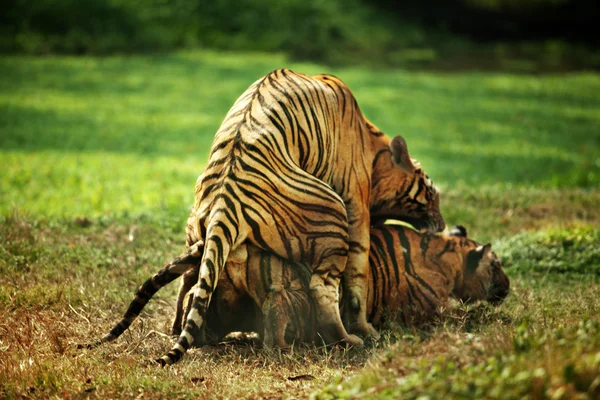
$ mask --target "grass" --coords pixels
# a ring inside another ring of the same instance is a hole
[[[77,351],[73,345],[101,335],[123,311],[137,285],[159,267],[159,260],[167,260],[181,248],[179,236],[140,221],[132,224],[79,221],[41,222],[14,215],[2,220],[0,267],[0,309],[5,317],[0,323],[0,344],[3,354],[0,363],[0,397],[38,397],[89,396],[106,398],[142,396],[148,398],[198,397],[215,392],[226,398],[275,396],[291,390],[298,395],[306,396],[316,387],[323,386],[339,372],[348,374],[365,363],[372,351],[353,351],[300,348],[288,353],[264,351],[252,346],[223,346],[192,351],[186,361],[173,368],[161,369],[147,363],[149,359],[168,350],[172,339],[165,335],[174,310],[172,302],[177,288],[175,284],[160,293],[148,308],[144,318],[116,343],[91,351]],[[311,375],[308,379],[288,380],[303,375]]]
[[[569,229],[553,229],[548,231],[534,232],[524,232],[512,237],[499,241],[496,245],[496,249],[504,254],[504,262],[525,273],[542,272],[574,273],[600,276],[600,231],[595,230],[588,226]]]
[[[447,311],[440,323],[430,329],[416,330],[390,324],[382,333],[382,340],[366,348],[349,350],[299,346],[290,352],[268,351],[255,346],[225,344],[193,350],[180,365],[164,369],[148,365],[148,361],[170,348],[171,339],[166,335],[174,309],[175,285],[158,294],[137,323],[118,342],[88,351],[76,351],[73,344],[88,341],[105,333],[122,313],[138,284],[158,268],[158,260],[167,260],[180,249],[179,234],[141,220],[111,222],[104,220],[75,220],[41,221],[14,214],[3,219],[0,231],[0,309],[4,318],[0,323],[0,346],[4,355],[0,360],[0,396],[9,398],[28,397],[132,397],[157,398],[200,397],[249,398],[306,397],[311,394],[319,398],[377,396],[416,398],[424,393],[436,398],[452,395],[480,397],[484,393],[527,394],[534,388],[552,394],[563,389],[570,393],[587,391],[596,378],[600,351],[600,281],[597,274],[577,275],[562,274],[553,269],[528,273],[519,262],[508,263],[507,270],[512,279],[512,293],[504,305],[496,309],[488,306],[461,306]],[[547,244],[538,250],[552,254],[554,246]],[[597,228],[585,228],[592,236],[600,234]],[[565,263],[571,255],[564,254],[556,260]],[[576,236],[581,228],[565,230]]]
[[[535,329],[527,319],[514,329],[506,330],[500,323],[492,323],[489,328],[475,334],[456,332],[452,329],[438,330],[425,341],[419,340],[394,346],[377,357],[378,361],[374,366],[366,368],[358,377],[331,385],[314,397],[321,399],[374,397],[384,399],[461,398],[492,398],[515,399],[525,398],[580,399],[597,399],[600,393],[600,325],[597,320],[583,319],[571,326],[564,328],[564,321],[556,321],[540,329],[539,324],[551,314],[547,310],[536,314]],[[585,291],[586,300],[592,302],[593,311],[598,312],[597,291]],[[560,304],[577,303],[577,298],[569,297]]]
[[[597,220],[598,211],[588,206],[599,200],[597,189],[600,185],[600,101],[600,75],[584,73],[561,76],[524,76],[483,73],[445,74],[396,70],[330,69],[314,64],[288,62],[283,55],[220,53],[206,51],[147,56],[92,58],[49,57],[45,58],[7,57],[0,60],[0,153],[5,165],[0,183],[0,211],[5,214],[15,208],[43,217],[82,215],[90,217],[129,214],[159,214],[161,218],[176,215],[182,223],[192,199],[192,187],[206,160],[212,138],[228,108],[247,85],[268,71],[283,66],[308,73],[328,71],[341,76],[353,89],[366,115],[390,135],[404,134],[411,151],[445,193],[444,212],[453,221],[474,225],[474,234],[489,238],[518,231],[508,220],[517,215],[545,213],[558,219]],[[485,207],[490,203],[507,214],[496,217],[487,230],[479,224],[478,212],[496,212]],[[538,202],[540,196],[553,198],[548,204]]]
[[[590,73],[536,76],[489,73],[441,73],[351,68],[330,69],[314,64],[290,62],[282,55],[221,53],[198,51],[134,57],[3,57],[0,66],[0,234],[0,398],[91,397],[191,398],[196,397],[343,397],[489,397],[516,398],[521,396],[567,398],[574,394],[596,399],[600,339],[597,326],[599,320],[600,164],[600,75]],[[103,334],[123,311],[137,285],[182,249],[184,222],[192,201],[194,180],[203,168],[213,136],[230,104],[254,79],[282,65],[305,73],[332,72],[349,83],[367,116],[390,135],[404,134],[410,150],[442,189],[442,209],[448,224],[464,223],[473,238],[492,241],[512,280],[512,294],[500,308],[458,306],[448,311],[439,325],[422,331],[391,325],[374,346],[349,351],[300,346],[289,353],[271,352],[249,345],[224,345],[196,350],[180,364],[168,369],[151,368],[144,361],[164,352],[172,342],[166,335],[173,310],[175,285],[160,293],[133,328],[118,342],[93,351],[76,352],[72,345]]]

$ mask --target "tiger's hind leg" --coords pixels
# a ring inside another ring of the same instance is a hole
[[[179,336],[184,328],[185,324],[193,305],[193,294],[191,290],[197,281],[199,273],[199,267],[194,270],[188,271],[189,275],[188,276],[184,275],[183,279],[188,281],[181,284],[179,295],[178,293],[177,313],[176,318],[180,318],[179,324],[174,320],[173,332],[175,332],[175,328],[179,326],[179,333],[173,333],[174,336]],[[204,324],[194,332],[194,340],[193,347],[200,347],[206,344],[215,344],[222,337],[212,337],[216,335],[211,335],[211,340],[208,339],[206,325],[210,325],[212,321],[207,319],[207,324]],[[185,302],[186,296],[187,294],[187,302]],[[186,303],[185,308],[182,306]]]
[[[286,287],[278,287],[269,293],[266,300],[263,305],[264,335],[264,343],[266,347],[278,347],[283,349],[287,349],[295,342],[305,342],[314,340],[316,333],[315,314],[307,287],[301,290],[297,290]]]
[[[310,283],[310,293],[317,306],[317,320],[319,332],[327,344],[339,343],[352,346],[363,346],[363,341],[355,335],[348,334],[342,323],[339,311],[339,287],[342,273],[346,265],[349,246],[347,213],[344,202],[328,185],[297,167],[289,165],[285,173],[258,168],[236,171],[235,178],[228,178],[227,192],[211,205],[208,215],[202,217],[202,225],[206,227],[204,255],[200,266],[198,283],[193,288],[193,302],[183,330],[176,343],[166,355],[155,360],[159,365],[164,366],[178,362],[194,343],[194,337],[206,320],[207,310],[221,273],[230,253],[246,240],[250,243],[294,262],[302,262],[310,265],[313,273]],[[236,218],[230,217],[235,210]]]
[[[198,280],[199,267],[196,267],[186,272],[183,276],[178,295],[176,305],[176,311],[172,329],[172,335],[178,336],[182,333],[184,319],[187,318],[187,314],[191,306],[191,295],[184,313],[184,304],[186,296]]]
[[[341,277],[347,263],[349,246],[348,221],[344,201],[327,184],[298,168],[293,171],[293,178],[279,175],[267,175],[269,191],[263,189],[261,197],[269,200],[249,204],[256,210],[264,228],[256,235],[249,235],[248,238],[257,246],[295,263],[304,263],[310,266],[312,273],[310,280],[310,294],[315,303],[316,308],[318,331],[327,344],[343,343],[352,346],[364,344],[361,339],[348,333],[342,323],[339,311],[339,288]],[[250,176],[248,181],[257,181],[256,177]]]
[[[266,298],[262,308],[264,325],[264,334],[263,343],[268,348],[276,347],[286,349],[290,347],[290,343],[285,340],[285,333],[291,316],[290,311],[286,306],[286,302],[284,290],[279,284],[277,287],[272,287]]]

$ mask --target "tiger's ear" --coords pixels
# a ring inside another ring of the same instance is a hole
[[[455,225],[449,232],[449,236],[466,237],[467,237],[467,231],[465,227],[461,225]]]
[[[406,173],[414,173],[415,169],[408,152],[406,142],[402,136],[398,135],[392,139],[390,144],[390,148],[392,155],[392,159],[396,165],[403,169]]]
[[[468,252],[467,256],[467,260],[466,269],[468,274],[475,272],[481,261],[484,256],[491,251],[491,243],[487,243],[486,245],[480,245],[475,249]]]

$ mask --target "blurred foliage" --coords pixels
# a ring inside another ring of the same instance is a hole
[[[25,0],[11,0],[4,6],[7,12],[4,16],[2,50],[7,51],[21,51],[29,53],[65,52],[70,53],[104,53],[129,51],[162,50],[183,46],[207,46],[228,49],[250,49],[263,51],[284,50],[295,56],[307,58],[324,58],[325,52],[347,50],[357,46],[364,50],[369,46],[361,38],[378,38],[378,43],[388,42],[393,38],[384,36],[389,33],[385,27],[371,26],[372,14],[369,9],[357,0],[344,1],[294,0],[275,2],[264,0],[251,0],[242,2],[222,0],[208,2],[196,0],[90,0],[83,2],[75,0],[40,0],[33,3]]]
[[[163,50],[184,44],[187,37],[193,34],[194,24],[191,15],[195,12],[196,2],[183,0],[171,0],[167,1],[155,0],[89,0],[84,2],[76,0],[41,0],[32,2],[24,0],[10,0],[4,3],[1,46],[4,51],[16,51],[36,54],[55,53],[92,53],[101,54],[126,51],[136,52],[150,50]]]
[[[430,66],[452,69],[474,66],[478,68],[502,68],[522,71],[585,68],[600,68],[600,57],[587,43],[597,35],[578,35],[576,43],[567,43],[562,39],[571,39],[574,32],[586,32],[590,16],[590,6],[580,7],[569,13],[562,9],[582,0],[530,0],[523,2],[500,0],[409,1],[405,2],[352,0],[290,0],[275,2],[264,0],[235,1],[231,0],[88,0],[84,2],[75,0],[6,0],[0,15],[0,52],[36,54],[64,53],[73,54],[103,54],[160,51],[185,47],[206,47],[231,50],[281,51],[297,59],[317,60],[331,64]],[[540,37],[528,36],[530,26],[536,26],[544,34]],[[556,16],[570,15],[570,25],[564,27]],[[476,41],[485,37],[499,40],[483,46]],[[516,43],[507,43],[502,40],[515,36],[523,39]],[[551,33],[556,27],[560,28],[558,34]]]
[[[379,8],[398,16],[403,21],[419,22],[430,28],[443,28],[449,32],[462,33],[476,40],[500,40],[504,39],[515,40],[540,39],[546,38],[576,40],[598,45],[600,40],[596,34],[596,23],[600,14],[596,0],[429,0],[425,1],[407,0],[401,2],[393,0],[371,0]]]
[[[600,230],[587,226],[533,232],[527,231],[512,237],[499,240],[494,243],[494,248],[501,257],[505,267],[511,271],[529,274],[533,272],[550,273],[571,273],[600,275]]]
[[[474,7],[478,8],[494,10],[521,10],[525,9],[528,10],[543,7],[561,5],[569,3],[569,0],[464,0],[465,3]]]

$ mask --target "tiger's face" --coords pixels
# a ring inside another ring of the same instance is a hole
[[[492,260],[490,264],[492,271],[492,281],[490,289],[487,297],[487,301],[494,305],[498,305],[502,303],[508,294],[510,287],[510,281],[508,277],[503,270],[503,266],[500,260],[492,250]]]
[[[401,136],[397,136],[390,141],[389,147],[380,148],[374,160],[371,205],[371,215],[372,225],[387,218],[398,219],[411,224],[418,230],[425,229],[431,233],[442,231],[445,227],[445,222],[440,211],[440,196],[437,188],[425,172],[418,161],[410,157],[404,140]]]
[[[468,303],[478,300],[485,300],[494,305],[500,305],[509,293],[510,283],[509,279],[503,271],[502,264],[496,253],[491,250],[491,243],[483,246],[479,246],[467,252],[463,265],[463,284],[461,288],[457,288],[458,297],[463,301]]]

